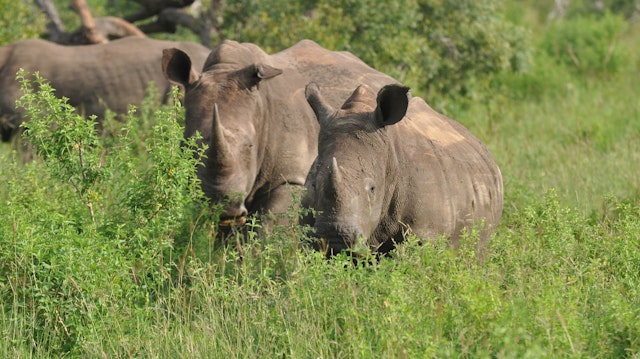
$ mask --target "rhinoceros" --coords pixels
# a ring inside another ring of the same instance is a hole
[[[301,206],[313,209],[312,214],[302,218],[300,223],[313,227],[316,248],[333,255],[345,250],[357,253],[363,249],[385,254],[405,239],[406,233],[413,232],[421,238],[435,238],[443,235],[448,236],[451,244],[457,247],[462,229],[480,225],[483,242],[498,225],[503,205],[503,186],[501,173],[489,150],[461,124],[436,112],[422,98],[409,96],[407,87],[395,84],[384,86],[378,93],[366,86],[359,86],[339,109],[326,100],[317,84],[311,83],[306,90],[306,96],[317,117],[320,126],[317,156],[306,179],[306,189]]]
[[[171,86],[162,73],[162,51],[167,48],[178,47],[189,53],[195,65],[201,68],[211,50],[194,42],[174,42],[135,37],[128,37],[105,44],[78,46],[65,46],[39,39],[33,39],[22,41],[0,48],[0,128],[3,140],[7,141],[18,132],[18,127],[22,120],[22,114],[16,107],[15,102],[21,95],[20,86],[16,79],[17,70],[22,68],[31,73],[39,71],[40,75],[49,81],[59,97],[67,97],[70,104],[86,115],[95,115],[101,118],[107,108],[119,114],[127,112],[130,104],[138,105],[142,100],[151,80],[155,83],[160,94],[167,94]]]
[[[203,163],[197,170],[204,194],[214,203],[224,204],[224,212],[221,216],[221,225],[241,224],[245,222],[247,215],[258,214],[267,226],[274,221],[287,222],[281,215],[293,205],[291,193],[302,189],[308,171],[316,155],[318,124],[304,97],[304,88],[308,82],[315,81],[333,91],[328,100],[336,105],[360,83],[365,83],[374,88],[380,88],[387,83],[397,83],[394,79],[371,68],[351,53],[330,51],[310,40],[303,40],[288,49],[269,55],[255,44],[226,40],[212,50],[202,72],[195,71],[188,56],[178,49],[167,50],[162,64],[168,80],[185,87],[184,107],[186,111],[185,138],[201,134],[201,144],[208,144]]]

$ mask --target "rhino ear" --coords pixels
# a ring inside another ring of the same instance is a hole
[[[403,86],[393,84],[395,85],[386,85],[379,91],[377,99],[377,107],[375,111],[375,120],[379,127],[382,127],[394,124],[398,122],[405,116],[408,106],[409,100],[407,94],[410,88]]]
[[[306,86],[305,90],[305,94],[307,101],[313,110],[320,125],[323,126],[327,123],[330,117],[335,111],[332,106],[328,104],[321,94],[320,89],[317,83],[311,82]]]
[[[191,84],[196,81],[199,75],[197,71],[193,67],[189,55],[177,48],[163,49],[162,67],[164,75],[171,83],[184,86]]]
[[[249,89],[254,87],[258,85],[261,81],[266,79],[270,79],[279,75],[283,73],[282,70],[268,65],[262,64],[257,65],[251,65],[242,69],[238,70],[235,75],[245,87]]]
[[[269,79],[279,75],[283,73],[282,69],[275,68],[268,65],[263,64],[261,65],[256,65],[256,76],[260,79]]]

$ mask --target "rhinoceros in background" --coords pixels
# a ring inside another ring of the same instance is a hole
[[[201,74],[195,71],[188,56],[177,49],[166,50],[162,66],[168,79],[187,88],[183,102],[186,110],[185,138],[200,132],[203,143],[208,144],[204,164],[197,169],[204,193],[214,202],[225,203],[221,224],[243,224],[248,214],[284,214],[292,203],[292,192],[303,188],[306,175],[316,155],[318,124],[304,97],[304,89],[307,83],[314,81],[331,90],[332,94],[328,101],[336,105],[361,82],[377,89],[396,80],[371,68],[350,53],[329,51],[310,40],[303,40],[292,47],[270,56],[256,45],[226,40],[213,49]],[[275,216],[262,216],[270,221]]]
[[[385,86],[377,93],[365,86],[358,87],[338,111],[322,95],[317,84],[310,84],[306,91],[307,99],[317,116],[320,125],[318,155],[308,175],[302,206],[315,209],[315,215],[309,215],[300,221],[313,227],[317,241],[317,247],[331,255],[346,249],[359,249],[364,239],[366,248],[383,253],[390,251],[398,243],[402,242],[408,229],[422,238],[432,238],[445,234],[450,236],[450,242],[455,248],[462,230],[485,221],[481,235],[485,240],[496,227],[501,216],[503,204],[503,186],[501,173],[488,149],[462,125],[436,112],[420,98],[407,96],[408,88],[398,85]]]
[[[171,86],[162,73],[162,51],[167,48],[178,47],[189,53],[195,65],[201,68],[211,50],[194,42],[174,42],[135,37],[129,37],[104,44],[77,46],[66,46],[38,39],[25,40],[0,48],[0,129],[4,142],[17,133],[23,115],[16,108],[15,101],[21,96],[20,85],[16,80],[16,74],[20,67],[31,73],[39,71],[40,75],[49,81],[59,97],[68,97],[70,103],[82,113],[102,117],[107,108],[117,113],[127,113],[130,104],[138,105],[142,100],[150,81],[154,81],[160,94],[166,94]]]

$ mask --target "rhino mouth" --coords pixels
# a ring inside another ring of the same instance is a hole
[[[223,227],[240,226],[244,225],[247,221],[249,213],[243,202],[232,202],[227,205],[224,211],[219,218],[220,218],[219,225]]]
[[[218,226],[225,227],[241,226],[247,223],[247,216],[239,216],[237,217],[233,217],[221,218]]]
[[[314,249],[324,252],[328,256],[332,256],[340,253],[344,251],[351,253],[357,253],[356,246],[357,248],[358,238],[362,237],[359,231],[349,226],[339,225],[335,224],[325,225],[316,223],[315,229],[312,235],[312,245]]]

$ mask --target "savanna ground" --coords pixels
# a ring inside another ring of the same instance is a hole
[[[259,235],[258,222],[251,222],[245,234],[233,236],[225,243],[213,239],[217,233],[216,212],[202,203],[188,146],[181,146],[181,107],[144,105],[125,123],[107,122],[111,136],[98,136],[92,125],[55,100],[48,90],[28,91],[22,103],[34,116],[27,140],[36,144],[37,160],[26,164],[15,159],[9,144],[0,147],[0,306],[0,357],[288,357],[297,358],[442,357],[578,357],[599,358],[640,357],[640,132],[639,25],[622,13],[569,13],[561,20],[547,22],[550,5],[507,0],[503,15],[527,33],[530,62],[518,71],[502,71],[459,97],[441,87],[434,89],[411,83],[419,95],[468,127],[487,144],[501,168],[505,182],[505,207],[502,221],[482,260],[474,253],[475,232],[469,231],[460,250],[451,251],[441,239],[420,247],[413,238],[386,259],[367,258],[367,265],[355,265],[344,255],[328,261],[304,247],[304,229],[294,225],[276,228],[270,236]],[[411,70],[393,74],[412,83]],[[236,36],[261,44],[249,31]],[[49,131],[50,123],[58,123],[57,131]]]

